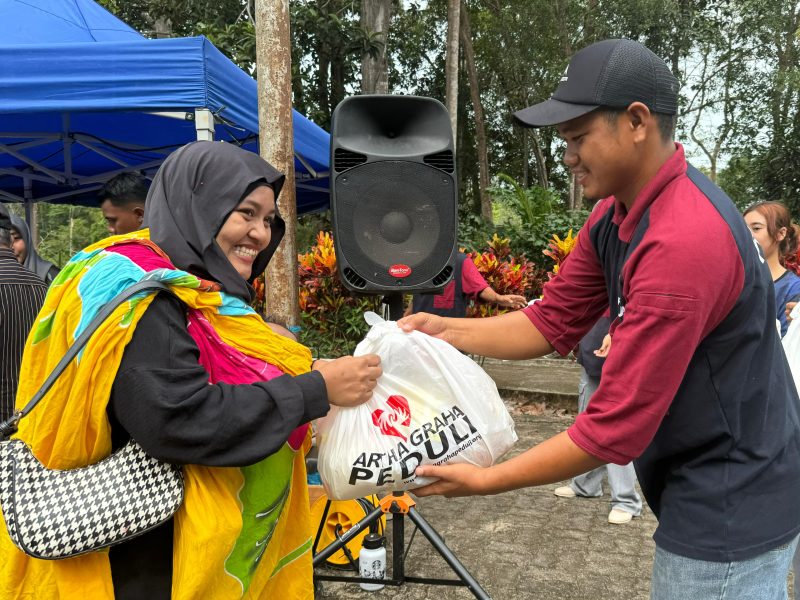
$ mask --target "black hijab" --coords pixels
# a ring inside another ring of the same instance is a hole
[[[23,240],[26,248],[26,257],[23,263],[23,266],[33,272],[48,284],[52,281],[54,275],[48,279],[48,275],[53,268],[56,274],[59,270],[50,262],[42,258],[37,252],[31,241],[31,235],[29,227],[26,221],[15,215],[11,215],[11,226]]]
[[[284,176],[258,155],[228,143],[200,141],[188,144],[169,155],[155,176],[147,197],[143,226],[150,227],[150,239],[165,251],[175,266],[201,277],[220,283],[225,291],[248,301],[254,300],[254,290],[249,284],[264,271],[285,231],[285,223],[276,211],[268,247],[256,256],[250,278],[247,282],[242,278],[216,243],[215,237],[231,212],[257,185],[267,185],[273,189],[276,201],[284,182]]]

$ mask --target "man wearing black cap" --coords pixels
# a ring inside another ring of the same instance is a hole
[[[627,40],[605,40],[581,50],[572,59],[552,99],[517,112],[515,117],[527,127],[555,126],[566,143],[565,161],[590,199],[603,199],[581,230],[575,248],[557,276],[545,286],[543,299],[522,311],[488,319],[448,319],[420,313],[399,321],[406,330],[418,329],[447,341],[467,352],[509,359],[539,357],[554,350],[567,354],[605,311],[610,309],[612,343],[601,382],[588,407],[566,431],[512,459],[484,470],[470,465],[421,466],[416,473],[441,479],[418,493],[451,495],[489,494],[560,481],[609,462],[619,464],[634,460],[642,491],[659,521],[651,591],[652,600],[713,598],[775,600],[786,598],[786,577],[800,528],[800,425],[797,397],[774,324],[774,294],[770,275],[739,212],[723,192],[685,161],[683,148],[672,141],[679,85],[664,62],[641,44]]]
[[[37,275],[20,265],[11,247],[11,220],[6,206],[0,202],[0,421],[10,417],[14,409],[14,403],[24,345],[35,318],[41,308],[48,287]]]

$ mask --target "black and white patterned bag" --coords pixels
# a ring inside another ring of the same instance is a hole
[[[170,518],[181,505],[183,497],[183,479],[180,467],[161,462],[148,455],[139,445],[132,441],[117,452],[97,464],[70,470],[51,470],[42,465],[24,442],[16,439],[0,443],[0,502],[9,534],[15,545],[28,555],[43,559],[63,559],[106,547],[147,532]]]
[[[64,368],[83,346],[97,327],[118,305],[135,294],[148,289],[169,291],[169,287],[156,281],[145,281],[134,285],[121,292],[104,307],[72,346],[30,402],[0,427],[0,459],[0,503],[8,532],[15,545],[28,555],[43,559],[63,559],[107,547],[142,534],[168,520],[181,505],[185,491],[181,467],[162,462],[150,456],[133,440],[105,459],[95,464],[73,470],[50,470],[40,463],[22,439],[5,439],[15,431],[19,420],[28,414],[47,392]]]

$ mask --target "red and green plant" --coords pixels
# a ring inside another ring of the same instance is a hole
[[[487,240],[487,248],[480,252],[471,252],[467,254],[489,285],[499,294],[518,294],[530,298],[537,296],[541,293],[541,288],[544,281],[544,271],[528,260],[524,254],[515,254],[510,247],[509,238],[501,238],[495,233],[491,240]],[[509,310],[490,304],[479,303],[472,306],[468,309],[467,316],[474,317],[483,317],[501,314]]]
[[[332,234],[320,230],[312,247],[308,253],[298,255],[299,298],[302,328],[299,336],[302,343],[311,348],[315,356],[336,357],[352,353],[356,345],[369,330],[363,318],[363,313],[370,310],[378,312],[380,304],[380,297],[353,294],[344,288],[338,276],[334,244]]]
[[[571,228],[563,240],[555,233],[548,243],[548,248],[542,252],[554,261],[551,271],[547,274],[549,280],[557,275],[561,266],[573,249],[577,241],[577,237],[573,237],[573,231]]]
[[[265,294],[265,273],[261,273],[253,282],[253,287],[255,291],[255,298],[252,304],[252,306],[256,312],[263,316],[265,313],[265,305],[266,301]]]
[[[368,327],[363,319],[363,313],[370,310],[379,311],[381,297],[353,294],[343,286],[338,276],[335,249],[332,234],[321,230],[309,252],[298,255],[299,300],[302,328],[299,337],[301,342],[310,347],[316,356],[333,357],[351,354],[356,345],[366,334]],[[549,274],[528,259],[524,253],[517,253],[512,250],[509,238],[494,234],[482,250],[467,253],[489,285],[500,294],[518,294],[530,298],[538,297]],[[563,240],[554,235],[550,242],[550,249],[544,253],[556,261],[555,272],[574,244],[571,230]],[[490,304],[479,304],[469,307],[467,317],[483,317],[501,314],[509,310]],[[254,284],[257,293],[256,308],[263,307],[264,284],[262,275]]]

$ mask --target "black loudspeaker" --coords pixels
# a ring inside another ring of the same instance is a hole
[[[331,140],[331,198],[335,247],[340,276],[345,286],[351,290],[368,293],[419,292],[439,290],[451,279],[456,252],[457,220],[457,183],[451,125],[447,109],[433,98],[389,95],[364,95],[347,98],[339,104],[333,114]]]

